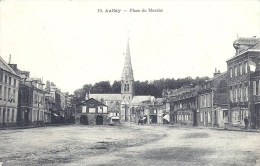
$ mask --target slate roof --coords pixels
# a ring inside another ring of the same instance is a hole
[[[81,103],[81,105],[85,105],[89,107],[90,107],[105,106],[106,106],[106,105],[92,98],[90,98],[90,99],[85,101]]]
[[[121,101],[121,94],[89,94],[89,98],[91,98],[95,99],[99,101],[101,101],[102,98],[104,101]]]
[[[148,101],[152,101],[150,102],[154,101],[155,97],[154,99],[154,96],[134,96],[131,103],[134,104],[141,104],[143,102]]]
[[[2,69],[11,73],[14,75],[18,76],[16,72],[6,63],[8,62],[4,62],[6,61],[0,56],[0,68],[2,68]]]

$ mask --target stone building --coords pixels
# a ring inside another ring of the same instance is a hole
[[[260,69],[259,65],[260,59],[260,39],[255,37],[249,38],[239,38],[234,41],[233,45],[236,51],[235,56],[234,56],[227,60],[228,79],[229,95],[229,119],[230,125],[234,126],[245,127],[244,121],[244,117],[248,117],[249,123],[250,128],[259,128],[260,113],[259,109],[260,97],[259,99],[260,93],[259,91],[260,87],[259,79],[260,73],[259,74]]]
[[[81,104],[77,109],[76,114],[76,122],[79,123],[89,125],[99,125],[108,124],[109,119],[108,118],[107,113],[108,115],[108,111],[107,106],[100,102],[92,98],[90,98],[90,99],[83,102]]]
[[[170,119],[171,123],[176,123],[188,125],[193,125],[197,124],[197,114],[198,110],[197,105],[197,99],[199,87],[198,86],[194,87],[190,86],[185,86],[183,87],[178,89],[172,90],[164,90],[163,95],[166,101],[166,106],[167,104],[169,108],[170,106]]]
[[[6,63],[4,59],[0,56],[0,127],[4,127],[15,126],[17,123],[18,100],[18,94],[19,82],[20,78],[14,70]]]
[[[216,70],[214,74],[214,77],[210,79],[205,81],[204,83],[200,84],[200,88],[198,92],[198,113],[199,111],[198,120],[198,124],[204,126],[209,126],[224,127],[224,125],[228,123],[228,98],[227,100],[228,95],[227,78],[227,74],[226,72],[222,73],[221,72]]]

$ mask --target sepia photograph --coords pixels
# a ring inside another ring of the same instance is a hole
[[[0,0],[0,166],[207,166],[260,166],[260,0],[138,0],[36,0]]]

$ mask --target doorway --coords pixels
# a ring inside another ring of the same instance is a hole
[[[96,118],[96,125],[103,125],[103,116],[101,115],[97,115]]]
[[[87,125],[88,125],[88,117],[86,115],[82,115],[80,118],[80,124]]]

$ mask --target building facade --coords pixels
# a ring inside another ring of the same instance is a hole
[[[92,125],[99,125],[108,124],[109,120],[108,117],[108,110],[107,106],[100,102],[92,98],[91,99],[84,101],[77,109],[76,118],[76,122],[81,124]]]
[[[170,119],[171,123],[177,123],[187,125],[196,125],[198,120],[197,121],[198,116],[197,115],[198,111],[197,104],[197,99],[199,87],[198,86],[194,87],[186,86],[181,88],[173,90],[164,90],[163,95],[167,103],[165,104],[170,106]]]
[[[245,127],[244,120],[246,116],[249,121],[249,128],[259,128],[259,102],[260,104],[259,95],[260,95],[259,90],[260,85],[259,82],[259,73],[260,43],[260,39],[255,37],[251,38],[239,38],[234,41],[233,45],[236,51],[235,56],[227,60],[228,79],[229,93],[229,119],[230,125],[234,126]]]
[[[214,76],[214,77],[206,81],[200,85],[200,88],[198,92],[198,109],[199,113],[198,118],[198,124],[203,126],[218,127],[226,127],[224,126],[228,124],[228,101],[227,97],[228,97],[227,76],[226,72],[222,73],[215,71]]]
[[[4,127],[15,126],[17,123],[18,100],[18,94],[19,82],[20,78],[12,68],[6,63],[4,59],[0,56],[0,127]]]

